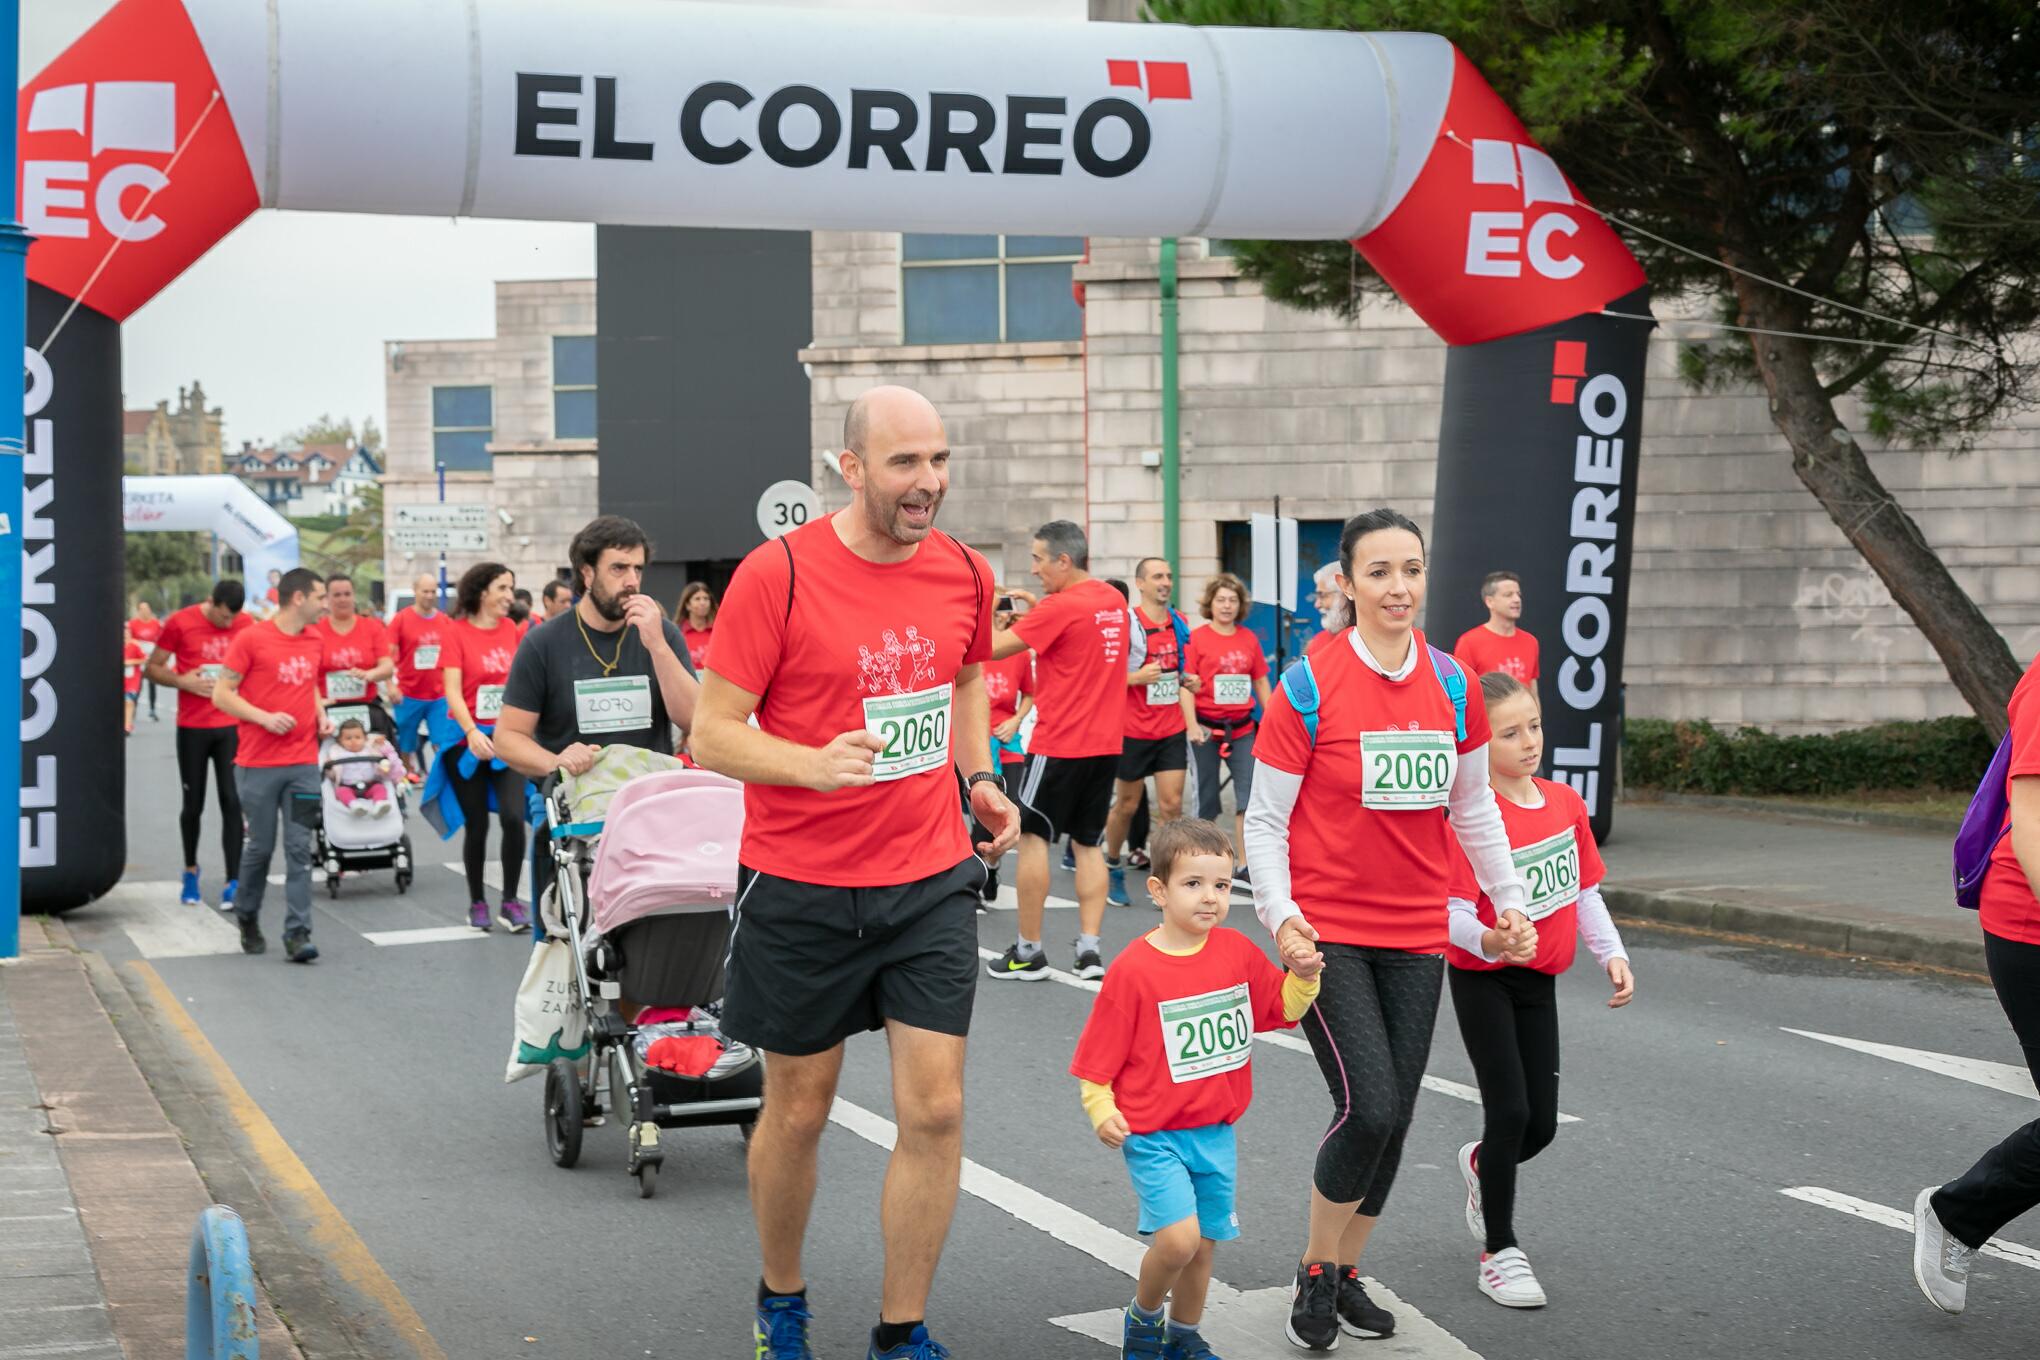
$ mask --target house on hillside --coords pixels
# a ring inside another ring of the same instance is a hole
[[[231,461],[232,472],[280,513],[293,518],[348,515],[361,507],[363,489],[376,483],[382,469],[375,458],[352,439],[307,445],[288,440],[276,447],[259,447],[245,442]]]

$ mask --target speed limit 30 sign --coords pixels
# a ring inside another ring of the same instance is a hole
[[[783,480],[767,488],[757,504],[757,524],[767,539],[778,538],[805,524],[820,514],[820,499],[810,485],[792,480]]]

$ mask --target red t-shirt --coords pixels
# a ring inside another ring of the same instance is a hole
[[[443,648],[441,659],[442,670],[457,667],[461,673],[461,696],[471,718],[482,728],[493,728],[513,659],[521,638],[521,631],[505,617],[492,629],[480,628],[468,619],[455,620],[442,632]],[[481,688],[492,686],[493,705],[485,715],[481,701]]]
[[[191,605],[175,612],[166,619],[157,645],[169,653],[177,673],[188,673],[224,663],[233,637],[255,625],[255,619],[238,611],[225,629],[217,626],[206,616],[201,605]],[[177,721],[179,727],[211,729],[233,726],[236,720],[219,710],[208,697],[179,690]]]
[[[983,675],[989,701],[991,723],[994,728],[1016,715],[1021,697],[1035,693],[1032,653],[1021,652],[1000,660],[984,662]],[[1001,758],[1007,762],[1017,762],[1022,758],[1009,752]]]
[[[1256,635],[1237,626],[1231,635],[1222,635],[1208,623],[1191,633],[1185,669],[1200,678],[1201,686],[1194,705],[1200,721],[1236,723],[1252,715],[1255,698],[1254,680],[1265,680],[1269,674],[1268,661]],[[1245,694],[1244,702],[1219,704],[1218,676],[1228,677],[1226,689]]]
[[[1289,846],[1293,897],[1322,940],[1429,954],[1443,952],[1447,942],[1447,894],[1455,851],[1445,816],[1457,756],[1486,746],[1491,732],[1478,692],[1468,693],[1466,741],[1456,741],[1454,709],[1434,668],[1421,630],[1411,630],[1416,662],[1402,681],[1391,681],[1360,659],[1350,642],[1324,649],[1311,660],[1320,700],[1318,733],[1314,747],[1282,687],[1277,687],[1265,712],[1254,748],[1257,761],[1304,779],[1290,823]]]
[[[406,606],[388,626],[387,632],[394,649],[397,685],[403,699],[435,700],[444,697],[442,668],[446,661],[443,632],[452,621],[446,613],[437,610],[429,617],[421,616],[415,608]]]
[[[681,628],[682,636],[688,650],[690,661],[697,674],[705,667],[710,645],[714,631],[713,623],[709,628],[697,629],[690,624],[682,623]]]
[[[1241,932],[1221,926],[1212,930],[1200,952],[1185,957],[1165,953],[1144,936],[1113,960],[1078,1043],[1070,1070],[1078,1079],[1112,1086],[1115,1104],[1134,1134],[1234,1123],[1248,1108],[1252,1096],[1251,1061],[1241,1060],[1227,1070],[1210,1070],[1238,1053],[1238,1043],[1227,1039],[1248,1024],[1254,1033],[1293,1026],[1284,1017],[1284,974]]]
[[[306,628],[294,636],[285,633],[271,620],[237,631],[227,651],[223,666],[242,677],[238,694],[260,709],[291,715],[297,723],[288,733],[277,735],[254,723],[238,722],[237,765],[258,768],[316,764],[319,739],[317,694],[322,644],[314,629]]]
[[[1157,624],[1147,616],[1143,607],[1135,605],[1135,614],[1145,634],[1146,648],[1144,665],[1156,665],[1162,670],[1163,678],[1154,685],[1125,685],[1126,738],[1134,740],[1154,740],[1173,736],[1186,730],[1186,722],[1179,700],[1182,660],[1178,653],[1173,611],[1166,611],[1162,622]]]
[[[366,671],[375,668],[389,652],[389,630],[380,620],[368,615],[357,614],[352,629],[343,635],[335,628],[330,617],[322,619],[314,626],[320,637],[322,646],[320,694],[331,700],[326,678],[328,673],[356,668]],[[376,701],[380,687],[372,682],[367,684],[362,699],[344,699],[337,702]]]
[[[1126,601],[1116,590],[1094,577],[1048,596],[1015,620],[1012,631],[1035,652],[1038,718],[1030,742],[1031,753],[1060,758],[1079,758],[1118,754],[1124,742],[1130,623]]]
[[[1519,627],[1511,637],[1500,636],[1483,624],[1463,632],[1452,650],[1477,676],[1500,671],[1526,683],[1539,679],[1539,644],[1534,636]]]
[[[134,641],[142,646],[145,658],[159,641],[164,629],[164,621],[153,617],[148,619],[131,619],[127,625],[128,633]]]
[[[1334,642],[1344,637],[1347,629],[1321,631],[1306,644],[1305,659],[1313,659]]]
[[[2040,946],[2040,904],[2014,852],[2010,835],[1999,839],[1981,888],[1979,911],[1982,928],[2003,939]],[[2009,703],[2012,739],[2006,793],[2009,799],[2012,778],[2040,776],[2040,657],[2036,659],[2016,687]]]
[[[123,674],[125,691],[129,694],[137,693],[140,689],[142,674],[142,663],[146,659],[143,649],[131,639],[123,644]]]
[[[1597,886],[1606,875],[1583,799],[1571,786],[1539,778],[1533,781],[1545,801],[1539,808],[1525,808],[1498,794],[1497,799],[1515,863],[1531,895],[1526,913],[1538,925],[1539,949],[1531,969],[1552,974],[1564,973],[1574,961],[1578,938],[1577,905],[1580,890]],[[1497,917],[1491,900],[1480,890],[1472,866],[1455,839],[1451,897],[1474,902],[1483,927],[1494,927]],[[1502,961],[1488,961],[1448,944],[1446,955],[1452,967],[1492,972],[1506,966]]]
[[[871,563],[850,551],[826,516],[754,550],[740,566],[721,605],[709,669],[761,699],[755,715],[763,731],[804,747],[821,748],[844,732],[866,728],[888,742],[875,767],[880,783],[826,793],[786,786],[746,785],[741,862],[756,871],[816,885],[848,887],[907,884],[950,871],[973,853],[957,795],[950,690],[962,667],[986,661],[990,650],[994,577],[986,559],[944,534],[931,534],[903,563]]]

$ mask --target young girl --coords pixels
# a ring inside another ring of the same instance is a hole
[[[1467,1224],[1484,1247],[1477,1279],[1481,1293],[1507,1307],[1541,1307],[1548,1301],[1515,1237],[1513,1219],[1517,1167],[1546,1148],[1555,1136],[1560,1063],[1555,983],[1574,960],[1576,937],[1583,937],[1615,987],[1609,1006],[1622,1007],[1633,997],[1634,983],[1626,953],[1597,887],[1605,874],[1583,800],[1570,786],[1533,777],[1542,757],[1543,733],[1536,693],[1505,672],[1493,672],[1479,681],[1491,731],[1488,765],[1516,868],[1528,887],[1524,914],[1507,913],[1501,925],[1462,854],[1450,894],[1449,983],[1459,1024],[1480,1088],[1484,1113],[1483,1140],[1462,1146],[1457,1160],[1468,1187]]]

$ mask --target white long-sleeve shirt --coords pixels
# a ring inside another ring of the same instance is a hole
[[[1628,959],[1628,955],[1598,885],[1580,890],[1576,914],[1580,937],[1603,969],[1614,958]],[[1453,946],[1488,962],[1500,961],[1501,954],[1488,954],[1481,945],[1487,927],[1480,921],[1475,903],[1456,897],[1449,900],[1448,933]]]
[[[1290,857],[1290,822],[1304,779],[1257,760],[1251,797],[1245,817],[1245,851],[1252,881],[1256,913],[1272,936],[1286,920],[1304,914],[1294,899]],[[1523,908],[1529,897],[1514,865],[1496,796],[1489,785],[1488,752],[1484,746],[1460,755],[1448,801],[1452,824],[1482,890],[1500,911]],[[1408,678],[1420,657],[1413,638],[1407,657],[1394,672],[1383,667],[1365,647],[1356,628],[1346,636],[1363,664],[1394,682]],[[1481,702],[1477,692],[1469,694],[1469,702]]]

